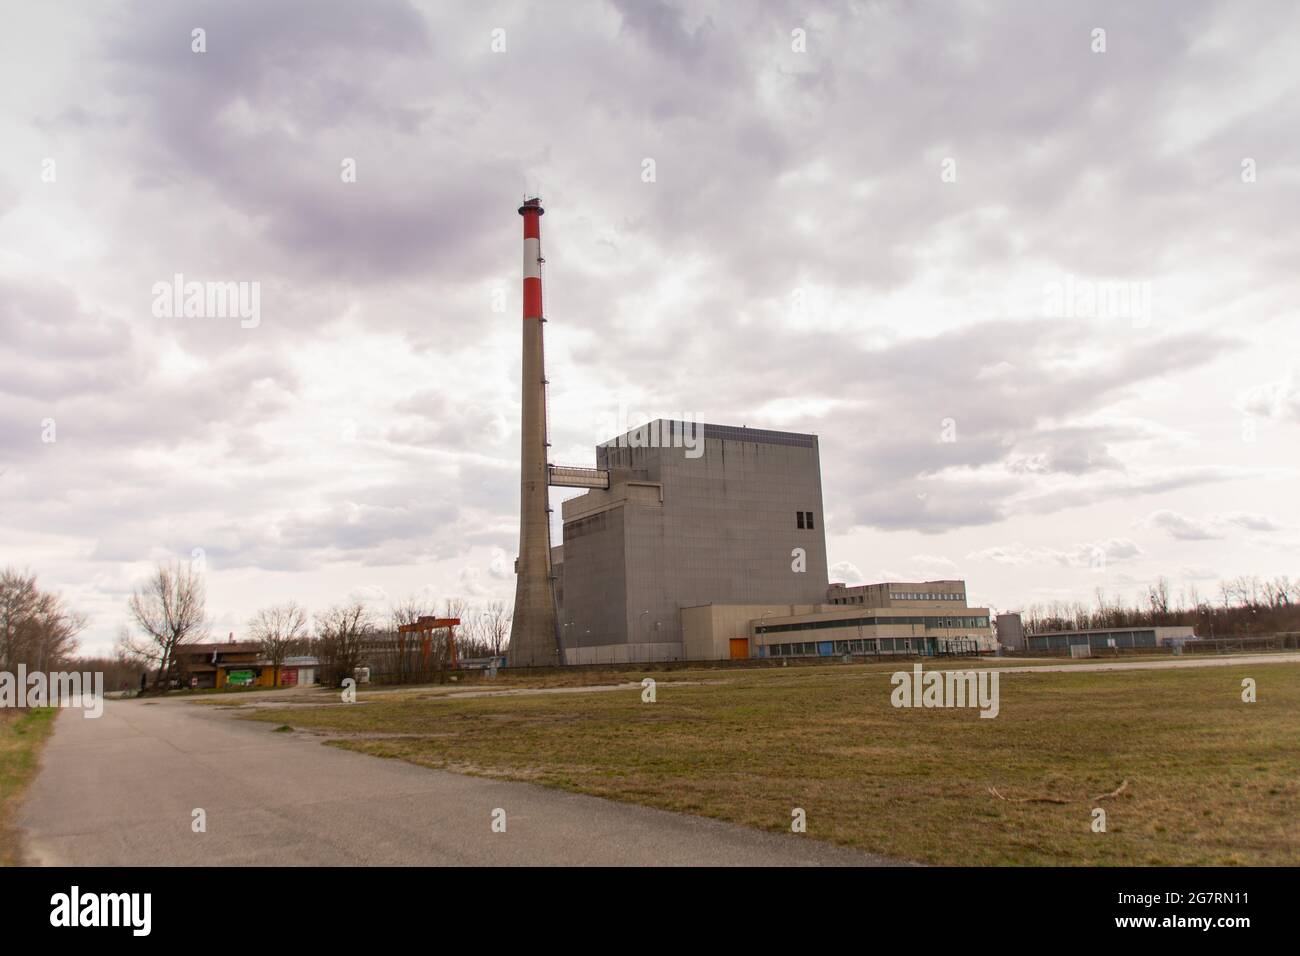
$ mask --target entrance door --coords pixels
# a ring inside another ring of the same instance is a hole
[[[747,638],[731,638],[729,642],[730,659],[735,660],[743,660],[749,657]]]

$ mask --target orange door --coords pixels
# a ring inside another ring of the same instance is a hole
[[[729,642],[730,648],[730,659],[737,660],[747,659],[749,655],[748,650],[748,639],[744,638],[731,638]]]

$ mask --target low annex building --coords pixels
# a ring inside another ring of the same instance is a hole
[[[976,653],[994,650],[989,608],[967,606],[964,581],[930,582],[889,582],[851,587],[835,583],[828,588],[827,602],[819,605],[741,605],[707,604],[681,609],[683,638],[687,659],[697,660],[890,654],[932,656]]]
[[[1089,653],[1111,650],[1148,648],[1155,649],[1170,645],[1177,645],[1195,638],[1194,628],[1189,625],[1155,626],[1121,628],[1066,630],[1025,634],[1024,642],[1028,650],[1033,651],[1078,653],[1073,648],[1087,648]]]

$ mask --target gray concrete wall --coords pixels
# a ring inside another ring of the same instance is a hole
[[[593,492],[565,503],[563,627],[567,622],[565,648],[617,644],[682,644],[680,608],[704,604],[823,604],[828,580],[819,456],[816,436],[702,425],[695,455],[689,447],[642,447],[607,443],[598,449],[597,465],[611,470],[613,486],[608,492]],[[792,549],[805,549],[805,571],[792,570]],[[796,512],[812,512],[813,529],[799,529]],[[604,515],[603,521],[592,520],[593,510]]]
[[[624,506],[620,504],[566,523],[564,528],[563,597],[560,612],[562,639],[568,659],[570,649],[586,646],[596,646],[625,641],[626,597]]]
[[[665,643],[625,643],[566,648],[565,664],[616,664],[677,661],[686,659],[681,644]]]

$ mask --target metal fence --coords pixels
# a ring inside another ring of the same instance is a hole
[[[1182,646],[1182,654],[1214,654],[1247,651],[1275,651],[1300,649],[1300,632],[1285,632],[1269,635],[1214,638],[1203,638],[1185,641]]]

